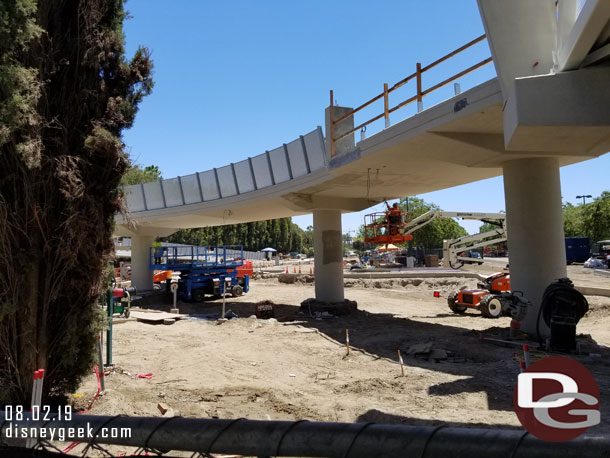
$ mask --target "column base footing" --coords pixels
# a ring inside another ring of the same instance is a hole
[[[309,298],[301,302],[300,311],[313,317],[317,313],[327,312],[329,314],[334,316],[347,315],[357,311],[357,302],[346,299],[341,302],[328,302],[320,301],[314,298]]]

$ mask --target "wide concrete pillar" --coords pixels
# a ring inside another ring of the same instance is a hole
[[[314,210],[313,214],[314,230],[314,246],[315,292],[316,300],[324,302],[344,302],[343,268],[343,252],[341,228],[341,210]]]
[[[131,284],[136,287],[138,291],[147,291],[153,289],[153,272],[149,266],[149,261],[150,249],[154,240],[154,236],[142,235],[131,236]]]
[[[555,279],[567,276],[566,259],[559,168],[558,160],[554,158],[534,158],[509,161],[503,165],[505,196],[506,201],[508,245],[510,259],[511,291],[522,291],[527,299],[531,301],[533,306],[522,323],[521,329],[531,335],[536,334],[536,323],[544,289]],[[541,318],[540,323],[540,333],[544,336],[550,336],[550,331]]]

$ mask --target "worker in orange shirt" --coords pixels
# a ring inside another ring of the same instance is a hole
[[[398,235],[398,229],[402,224],[402,213],[398,206],[398,203],[394,203],[391,208],[386,202],[388,209],[386,213],[387,215],[389,234],[392,236]]]

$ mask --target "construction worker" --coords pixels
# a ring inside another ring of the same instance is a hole
[[[398,235],[398,229],[401,224],[402,226],[402,213],[398,206],[398,203],[395,202],[391,207],[386,203],[388,209],[386,213],[387,214],[388,228],[388,233],[392,236]]]
[[[157,264],[161,264],[162,262],[162,243],[158,240],[160,239],[156,238],[152,245],[153,249],[154,263]]]

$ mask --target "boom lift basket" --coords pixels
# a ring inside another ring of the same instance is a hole
[[[365,242],[379,245],[390,244],[399,244],[413,239],[412,234],[404,235],[401,232],[408,220],[408,213],[403,211],[388,211],[369,214],[364,216],[364,228]]]

